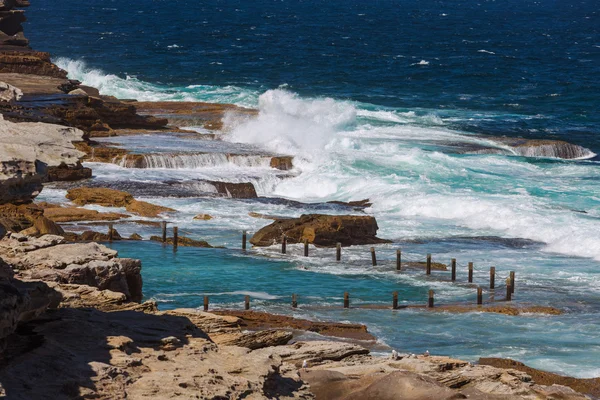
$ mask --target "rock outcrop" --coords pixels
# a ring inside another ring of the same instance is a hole
[[[24,204],[20,205],[6,204],[0,206],[0,230],[22,233],[35,236],[48,234],[61,235],[64,233],[63,229],[57,224],[44,216],[44,209],[34,204]]]
[[[79,161],[85,154],[75,149],[73,142],[82,140],[83,132],[76,129],[57,125],[40,123],[26,123],[18,124],[5,120],[0,114],[0,204],[11,203],[17,204],[30,202],[38,195],[42,188],[42,182],[47,180],[50,175],[54,181],[65,177],[62,171],[74,169],[87,176],[91,176],[91,170],[82,167]]]
[[[65,239],[59,236],[47,235],[37,238],[16,234],[11,234],[0,241],[0,256],[17,270],[19,278],[29,280],[38,280],[62,283],[88,285],[102,290],[106,289],[124,294],[133,301],[140,301],[142,297],[141,288],[141,263],[137,260],[121,259],[117,258],[117,252],[96,243],[66,244]]]
[[[0,82],[0,102],[11,102],[20,100],[23,95],[21,90],[11,85],[4,82]]]
[[[170,208],[156,205],[147,202],[135,200],[132,195],[126,192],[107,188],[95,188],[83,187],[68,190],[66,197],[74,203],[81,206],[89,204],[94,204],[109,207],[125,207],[126,210],[140,215],[146,217],[157,217],[160,213],[176,211]]]
[[[317,246],[332,247],[339,243],[343,246],[385,243],[390,242],[376,237],[378,226],[374,217],[368,216],[362,216],[309,214],[293,219],[278,220],[256,232],[249,242],[256,246],[269,246],[280,242],[284,234],[288,243],[301,243],[305,240]]]

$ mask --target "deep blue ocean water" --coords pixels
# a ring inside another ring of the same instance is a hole
[[[482,1],[465,3],[460,1],[355,1],[280,1],[272,0],[242,1],[228,0],[196,1],[192,0],[128,2],[91,0],[86,2],[38,0],[28,11],[27,35],[35,47],[57,56],[85,60],[89,66],[123,77],[132,76],[146,82],[174,87],[196,85],[233,86],[263,91],[284,85],[303,96],[329,96],[396,108],[433,110],[437,115],[457,115],[465,117],[449,125],[472,132],[542,137],[558,137],[600,150],[598,109],[600,105],[600,9],[595,1]]]
[[[254,308],[312,318],[366,323],[382,342],[401,351],[450,355],[475,360],[480,356],[511,357],[543,369],[587,377],[600,375],[600,163],[593,153],[600,153],[600,11],[596,2],[523,1],[251,1],[63,1],[35,0],[27,12],[26,34],[34,48],[49,51],[70,76],[97,87],[105,94],[142,100],[192,100],[235,103],[260,109],[259,117],[251,122],[227,118],[221,142],[199,142],[171,135],[108,138],[138,152],[234,151],[231,147],[295,155],[295,168],[287,178],[255,158],[230,161],[191,155],[183,167],[137,170],[114,165],[91,164],[96,180],[154,185],[165,181],[203,179],[252,182],[261,196],[313,202],[370,198],[374,205],[365,211],[378,219],[379,235],[395,242],[376,247],[382,265],[372,269],[367,245],[345,249],[342,263],[336,263],[330,250],[311,249],[313,256],[305,260],[294,245],[284,257],[276,246],[240,254],[240,231],[256,231],[269,221],[249,217],[248,212],[290,216],[316,211],[310,206],[293,207],[276,201],[170,197],[169,193],[144,195],[147,200],[178,209],[177,215],[165,217],[185,234],[227,247],[222,250],[179,249],[177,253],[154,243],[114,243],[122,256],[141,258],[144,264],[144,294],[164,308],[201,306],[205,293],[216,307],[240,307],[244,294],[251,294]],[[468,261],[476,263],[476,284],[487,286],[489,266],[497,266],[500,287],[509,270],[517,271],[518,287],[515,297],[519,302],[560,307],[568,312],[559,317],[429,313],[424,311],[344,310],[329,307],[340,303],[344,290],[350,292],[354,303],[390,303],[392,291],[398,291],[404,304],[425,304],[428,290],[434,288],[439,303],[474,302],[475,288],[464,283]],[[521,152],[497,141],[496,136],[565,140],[582,146],[580,160],[562,160]],[[395,249],[402,248],[405,260],[423,260],[428,252],[443,263],[457,257],[461,283],[449,285],[447,272],[428,277],[416,270],[394,273]],[[147,238],[157,229],[119,222],[116,227],[123,236],[136,232]],[[64,191],[48,187],[39,199],[64,202]],[[288,305],[290,293],[297,293],[305,306],[293,312]],[[191,219],[197,213],[209,213],[215,219],[201,222]],[[468,151],[489,145],[503,154]],[[318,212],[341,212],[330,208]]]

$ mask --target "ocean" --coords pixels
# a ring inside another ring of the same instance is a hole
[[[123,256],[143,259],[145,298],[156,300],[161,308],[200,307],[207,293],[215,307],[240,307],[245,293],[252,296],[253,308],[309,318],[365,323],[380,340],[378,351],[430,352],[475,360],[480,356],[512,357],[534,367],[581,377],[600,376],[600,234],[600,115],[600,11],[594,2],[448,1],[218,1],[62,1],[36,0],[27,11],[26,34],[34,48],[49,52],[70,77],[99,88],[103,94],[139,100],[208,101],[258,108],[260,116],[250,121],[226,117],[222,140],[207,143],[169,134],[108,139],[141,153],[232,152],[294,155],[294,171],[275,171],[258,156],[234,160],[190,154],[169,169],[158,156],[156,167],[142,170],[90,162],[96,180],[127,190],[138,190],[144,199],[179,210],[170,220],[189,236],[226,248],[217,250],[180,248],[177,252],[149,242],[112,244]],[[294,244],[284,257],[276,246],[240,253],[241,230],[256,231],[270,221],[249,217],[248,212],[292,216],[313,212],[333,214],[343,212],[335,207],[298,205],[281,199],[312,203],[368,199],[374,204],[365,211],[378,219],[379,235],[395,243],[376,247],[380,265],[371,267],[368,245],[344,249],[342,262],[336,263],[333,250],[313,249],[308,260]],[[465,283],[467,262],[475,263],[475,283],[487,286],[490,265],[497,268],[500,287],[510,271],[517,271],[516,302],[559,307],[567,312],[561,316],[431,313],[421,310],[374,310],[333,308],[348,290],[353,304],[391,303],[391,292],[398,291],[402,304],[426,304],[428,289],[435,289],[437,304],[475,302],[475,287]],[[174,179],[193,185],[196,179],[253,182],[261,200],[216,199],[209,197],[176,197],[156,185]],[[397,274],[394,269],[397,248],[406,260],[423,260],[429,252],[435,261],[458,260],[458,283],[450,284],[448,273],[436,272],[429,278],[416,269]],[[569,141],[569,160],[559,158],[564,146],[519,146],[514,138]],[[147,239],[156,229],[121,222],[115,226],[122,235],[138,232]],[[39,198],[50,201],[64,201],[64,190],[48,186]],[[291,293],[298,294],[301,307],[293,311],[289,306]],[[191,220],[199,212],[214,216],[209,222]]]

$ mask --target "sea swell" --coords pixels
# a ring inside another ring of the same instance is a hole
[[[256,118],[239,120],[233,115],[226,116],[221,137],[225,142],[246,144],[271,152],[295,156],[294,163],[300,174],[282,179],[269,175],[262,178],[250,178],[260,194],[308,202],[370,198],[374,206],[369,210],[378,218],[382,236],[399,239],[420,237],[485,236],[517,237],[545,243],[545,251],[600,260],[600,239],[588,233],[597,229],[597,221],[588,215],[571,211],[598,209],[600,195],[594,183],[600,176],[596,163],[535,164],[528,157],[542,157],[576,159],[593,157],[594,153],[583,147],[559,141],[509,139],[455,131],[446,121],[445,114],[434,110],[393,109],[324,97],[305,98],[283,87],[260,93],[237,87],[193,86],[173,88],[146,83],[133,77],[122,78],[86,67],[81,61],[58,59],[58,65],[69,71],[70,77],[99,88],[103,94],[140,100],[195,101],[223,102],[255,107],[260,111]],[[217,159],[213,156],[189,154],[172,159],[164,156],[144,156],[149,168],[202,169],[209,165],[267,166],[264,159]],[[158,172],[156,179],[165,179]]]

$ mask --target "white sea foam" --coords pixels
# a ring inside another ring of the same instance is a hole
[[[204,101],[230,103],[251,107],[256,105],[257,93],[252,91],[233,86],[227,86],[223,87],[206,85],[195,85],[177,88],[156,85],[140,80],[135,77],[127,75],[123,78],[113,74],[108,74],[100,70],[88,67],[84,61],[65,58],[54,59],[55,64],[68,72],[69,78],[79,80],[84,84],[99,89],[101,94],[113,96],[124,99],[135,99],[141,101]]]
[[[255,119],[238,121],[231,115],[227,116],[224,121],[227,132],[226,139],[235,142],[254,144],[275,152],[301,156],[307,159],[314,160],[320,156],[339,130],[354,123],[356,119],[356,109],[351,104],[337,101],[330,98],[325,98],[305,100],[293,93],[282,89],[268,90],[259,97],[259,115]]]
[[[451,130],[436,113],[382,109],[326,98],[303,98],[284,88],[264,92],[257,100],[259,115],[253,119],[239,120],[232,116],[226,116],[224,139],[230,142],[251,144],[270,151],[297,156],[293,162],[302,174],[282,181],[275,173],[240,173],[240,168],[229,160],[202,160],[192,178],[253,182],[261,195],[279,196],[304,201],[347,200],[370,198],[374,205],[368,210],[378,218],[381,236],[395,238],[428,236],[444,237],[460,234],[473,236],[488,235],[525,238],[545,243],[544,249],[549,252],[600,259],[600,239],[589,233],[597,231],[597,219],[593,218],[600,194],[595,184],[600,178],[597,165],[593,163],[549,164],[536,165],[518,159],[486,154],[469,156],[444,154],[444,144],[460,144],[491,145],[486,139]],[[62,59],[58,64],[70,71],[71,77],[100,88],[104,93],[141,99],[194,99],[227,89],[198,85],[190,86],[181,93],[175,94],[131,77],[125,79],[86,68],[84,63]],[[110,179],[161,180],[191,177],[183,170],[127,171],[104,168],[94,170],[96,174]],[[519,156],[554,156],[557,148],[539,147],[518,149]],[[587,149],[573,148],[573,154],[582,158],[594,156]],[[219,164],[222,168],[205,168],[207,163]],[[572,212],[570,208],[587,211],[591,214]],[[518,152],[514,148],[504,147],[509,152]],[[186,160],[180,165],[184,167],[192,161]],[[569,207],[571,199],[578,203]],[[503,146],[495,142],[496,149]],[[262,166],[263,160],[255,160]]]

